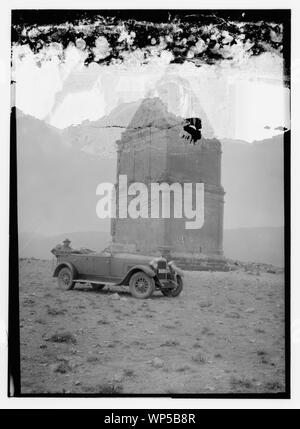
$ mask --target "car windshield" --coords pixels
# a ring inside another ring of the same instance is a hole
[[[136,253],[136,245],[134,244],[113,243],[112,243],[111,243],[101,252],[104,253],[111,253],[109,254],[122,252],[129,253]]]

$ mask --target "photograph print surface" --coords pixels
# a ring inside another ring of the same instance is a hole
[[[11,212],[16,235],[11,236],[11,280],[13,331],[11,335],[11,384],[15,395],[80,395],[251,396],[287,397],[289,391],[288,316],[288,220],[290,120],[290,10],[89,10],[13,10],[12,15],[12,66],[11,151],[16,180],[11,193],[15,205]]]

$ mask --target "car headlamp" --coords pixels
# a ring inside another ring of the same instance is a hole
[[[169,263],[168,261],[168,265],[170,269],[174,270],[175,265],[174,261],[170,261]]]
[[[157,270],[158,266],[158,263],[156,259],[152,259],[154,260],[150,261],[149,265],[154,269]]]

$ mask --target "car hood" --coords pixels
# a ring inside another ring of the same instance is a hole
[[[149,263],[150,262],[154,259],[155,259],[155,256],[150,256],[138,254],[133,254],[124,252],[117,252],[112,254],[113,257],[124,261],[131,261],[138,265],[139,264]]]

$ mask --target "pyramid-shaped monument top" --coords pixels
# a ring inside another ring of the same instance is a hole
[[[142,129],[152,127],[160,129],[167,129],[177,125],[181,125],[183,122],[183,118],[178,117],[173,114],[167,111],[167,107],[160,98],[157,97],[153,98],[147,98],[143,100],[137,109],[131,121],[128,126],[128,129]]]

